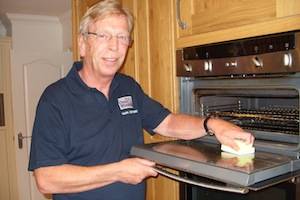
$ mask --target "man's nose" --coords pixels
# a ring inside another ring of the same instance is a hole
[[[119,44],[118,38],[116,36],[112,36],[110,39],[109,41],[108,39],[108,43],[109,49],[110,49],[114,51],[118,50]]]

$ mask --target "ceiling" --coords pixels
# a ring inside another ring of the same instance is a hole
[[[71,10],[71,0],[0,0],[0,14],[9,13],[27,14],[38,15],[59,16],[60,16],[67,12],[67,11]]]

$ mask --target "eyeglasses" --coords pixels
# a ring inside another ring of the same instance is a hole
[[[131,40],[132,41],[130,36],[121,34],[115,35],[109,34],[111,33],[103,32],[98,33],[92,32],[86,32],[85,35],[92,35],[96,36],[98,40],[102,42],[106,42],[110,41],[113,37],[117,37],[115,38],[119,41],[118,42],[124,45],[128,45],[127,46],[131,44]]]

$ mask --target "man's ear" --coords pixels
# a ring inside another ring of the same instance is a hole
[[[85,56],[86,44],[86,39],[84,35],[80,34],[78,38],[78,45],[80,57],[84,57]]]

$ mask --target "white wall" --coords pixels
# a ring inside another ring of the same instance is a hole
[[[62,51],[62,27],[57,17],[43,16],[39,15],[7,14],[7,15],[11,22],[12,26],[12,32],[13,50],[15,51],[27,53],[31,52],[32,53],[37,52],[41,53],[46,51],[47,53],[52,52],[52,53]]]
[[[72,49],[72,15],[71,10],[67,11],[67,12],[60,16],[59,17],[60,22],[62,26],[62,32],[63,46],[63,50],[66,51],[71,51]]]

